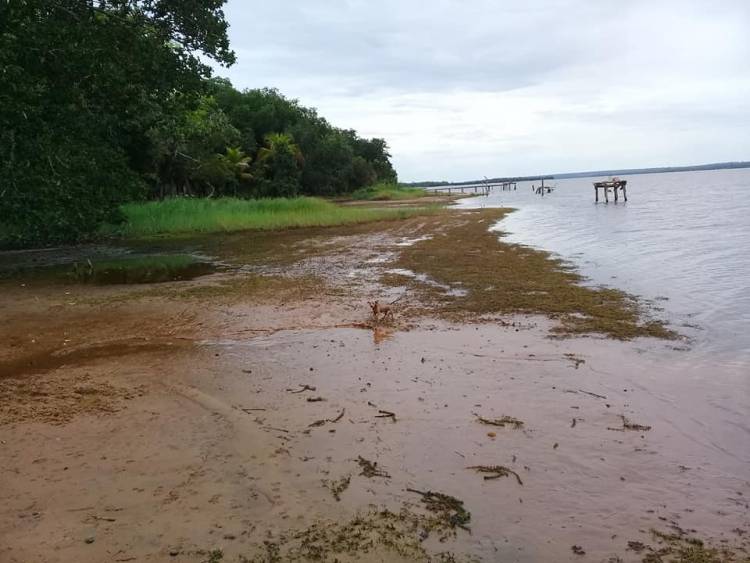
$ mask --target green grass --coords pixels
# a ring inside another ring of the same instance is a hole
[[[176,198],[160,201],[133,203],[122,206],[127,221],[122,225],[105,228],[105,233],[129,237],[146,237],[150,236],[247,230],[267,230],[300,227],[318,227],[350,224],[382,220],[400,219],[419,214],[431,213],[436,209],[427,207],[390,209],[346,207],[318,198],[301,197],[292,199],[281,198],[273,199],[244,200],[232,198],[208,199]]]
[[[409,188],[401,187],[396,184],[379,183],[373,186],[362,188],[352,193],[351,198],[355,200],[374,201],[385,201],[409,199],[413,199],[427,196],[431,194],[420,188]]]

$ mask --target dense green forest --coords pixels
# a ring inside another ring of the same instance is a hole
[[[361,138],[355,131],[336,128],[312,110],[272,89],[238,91],[226,80],[212,77],[207,57],[226,67],[236,61],[229,44],[222,0],[12,0],[0,2],[0,238],[13,244],[41,244],[82,240],[93,236],[103,224],[120,221],[122,203],[173,196],[215,196],[262,197],[342,194],[379,181],[397,181],[385,140]]]

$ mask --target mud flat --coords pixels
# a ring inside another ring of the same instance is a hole
[[[629,296],[612,290],[583,288],[575,272],[539,252],[504,244],[488,231],[506,211],[455,212],[388,223],[267,233],[241,233],[129,247],[130,252],[185,252],[211,258],[218,271],[192,280],[152,284],[99,286],[15,276],[2,281],[0,309],[0,560],[13,562],[116,561],[514,561],[701,562],[746,561],[750,528],[746,402],[733,381],[712,381],[693,367],[684,341]],[[395,320],[372,320],[367,300],[393,303]]]

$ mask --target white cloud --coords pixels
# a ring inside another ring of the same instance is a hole
[[[334,124],[388,139],[401,179],[458,179],[614,167],[682,164],[750,158],[750,2],[743,0],[670,1],[551,0],[512,4],[487,0],[386,1],[336,0],[309,2],[262,3],[230,0],[227,10],[231,39],[240,62],[226,72],[237,87],[274,86],[316,108]]]

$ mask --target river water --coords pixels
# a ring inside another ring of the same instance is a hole
[[[750,224],[750,169],[738,169],[622,176],[627,180],[628,202],[611,203],[595,203],[592,182],[603,178],[582,178],[547,181],[556,188],[542,197],[533,193],[530,182],[519,183],[516,191],[495,190],[490,196],[460,200],[461,207],[502,206],[517,208],[497,227],[506,232],[509,241],[547,250],[575,264],[591,283],[619,288],[651,301],[656,315],[666,319],[676,330],[690,338],[690,361],[713,364],[736,375],[746,374],[744,394],[750,393]]]

